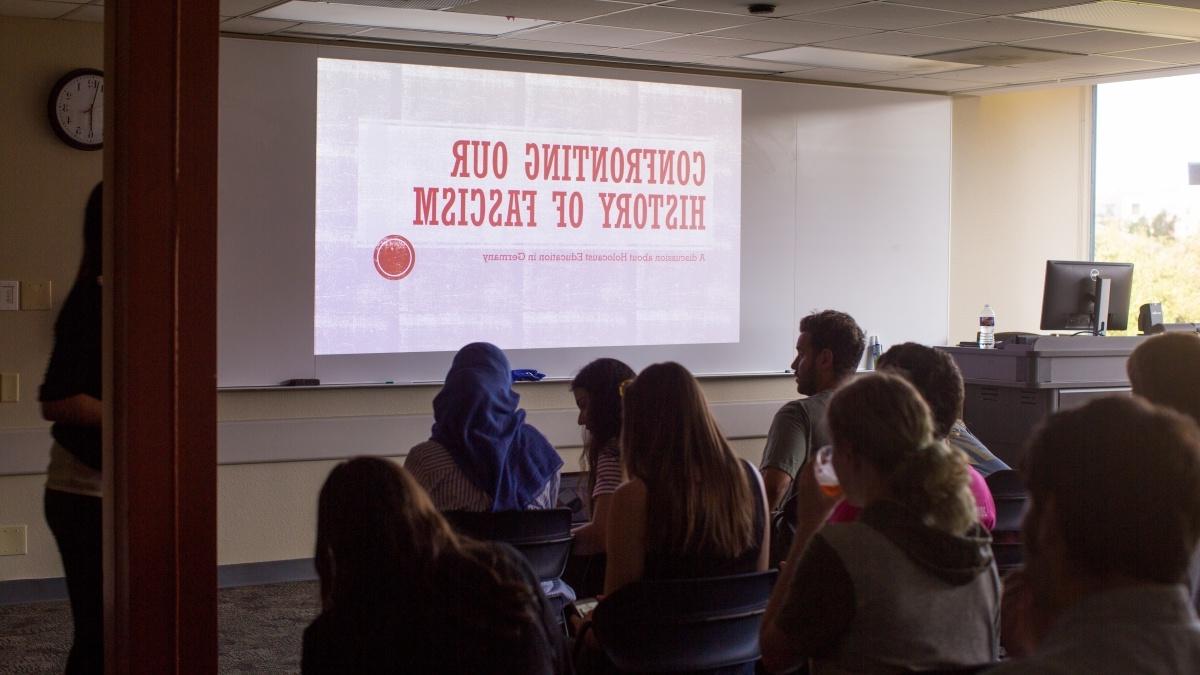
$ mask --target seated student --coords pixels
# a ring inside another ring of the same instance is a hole
[[[822,526],[839,497],[825,495],[817,485],[811,461],[802,469],[797,486],[797,534],[766,612],[761,632],[763,663],[771,672],[783,672],[811,661],[811,673],[882,673],[949,668],[993,661],[998,655],[999,583],[986,532],[980,527],[963,455],[935,439],[929,409],[915,389],[900,377],[881,373],[860,377],[833,394],[826,419],[834,442],[833,463],[846,500],[865,509],[857,522]]]
[[[970,465],[985,478],[994,472],[1011,469],[1008,465],[991,453],[985,445],[969,431],[962,419],[965,394],[961,372],[951,356],[943,351],[912,342],[908,342],[890,347],[878,360],[877,369],[896,373],[904,377],[917,389],[930,407],[935,426],[935,435],[946,440],[949,445],[964,452]]]
[[[1039,428],[1024,455],[1022,469],[1031,500],[1024,519],[1025,565],[1022,592],[1004,597],[1021,606],[1035,645],[1030,658],[1009,662],[990,673],[1134,673],[1177,674],[1200,672],[1200,626],[1183,582],[1188,562],[1200,538],[1200,427],[1176,412],[1137,399],[1113,396],[1053,415]]]
[[[454,358],[442,389],[433,401],[435,423],[429,440],[412,448],[403,464],[428,493],[439,510],[496,511],[552,508],[556,507],[562,459],[541,433],[525,422],[525,411],[518,408],[519,395],[513,391],[508,360],[500,349],[488,343],[471,343],[462,348]]]
[[[1008,469],[1007,465],[996,457],[968,431],[961,419],[964,395],[962,378],[959,369],[950,356],[944,352],[917,343],[909,342],[893,346],[879,358],[877,370],[901,376],[914,386],[929,406],[934,424],[934,439],[944,441],[953,448],[963,450],[970,467],[970,487],[978,507],[981,524],[990,532],[996,521],[996,506],[984,476],[996,471]],[[848,522],[856,519],[860,510],[844,500],[834,510],[829,522]]]
[[[737,458],[713,420],[698,382],[681,364],[662,362],[648,367],[625,387],[622,438],[622,457],[629,480],[613,494],[609,518],[605,588],[606,594],[639,579],[699,578],[766,570],[769,549],[766,498],[759,473],[754,466]]]
[[[635,376],[633,370],[621,361],[610,358],[600,358],[583,367],[572,381],[571,387],[579,412],[578,422],[584,429],[584,463],[587,470],[587,490],[590,495],[590,522],[575,529],[572,555],[563,579],[584,597],[599,594],[603,587],[608,516],[612,495],[623,481],[620,451],[621,413],[621,386]]]
[[[410,474],[386,459],[361,457],[337,465],[320,491],[315,562],[320,579],[322,612],[304,632],[301,669],[304,674],[383,673],[424,673],[435,674],[488,673],[552,675],[567,668],[561,635],[527,562],[506,545],[477,542],[457,536]]]
[[[1193,333],[1167,333],[1147,339],[1133,351],[1127,363],[1127,370],[1134,394],[1142,397],[1156,404],[1168,407],[1189,416],[1200,424],[1200,337]]]

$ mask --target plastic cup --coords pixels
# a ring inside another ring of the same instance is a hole
[[[842,489],[832,463],[833,446],[822,446],[815,455],[815,473],[818,484],[822,492],[828,496],[842,496]]]

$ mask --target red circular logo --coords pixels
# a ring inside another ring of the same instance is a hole
[[[377,272],[386,279],[397,280],[404,278],[412,271],[415,261],[415,251],[410,241],[399,235],[390,235],[383,238],[376,247],[374,251],[374,265]]]

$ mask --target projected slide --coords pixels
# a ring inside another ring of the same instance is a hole
[[[741,92],[732,89],[333,59],[318,59],[314,347],[317,355],[451,351],[470,341],[488,340],[505,349],[738,342],[739,336]]]

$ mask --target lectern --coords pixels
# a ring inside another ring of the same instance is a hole
[[[1018,465],[1021,448],[1039,421],[1054,411],[1079,406],[1094,398],[1111,395],[1127,395],[1131,389],[1125,368],[1129,355],[1147,337],[1141,336],[1088,336],[1043,336],[1029,339],[1027,344],[998,343],[996,349],[980,349],[973,346],[943,347],[954,359],[962,372],[965,385],[964,421],[993,453],[1014,467]]]

